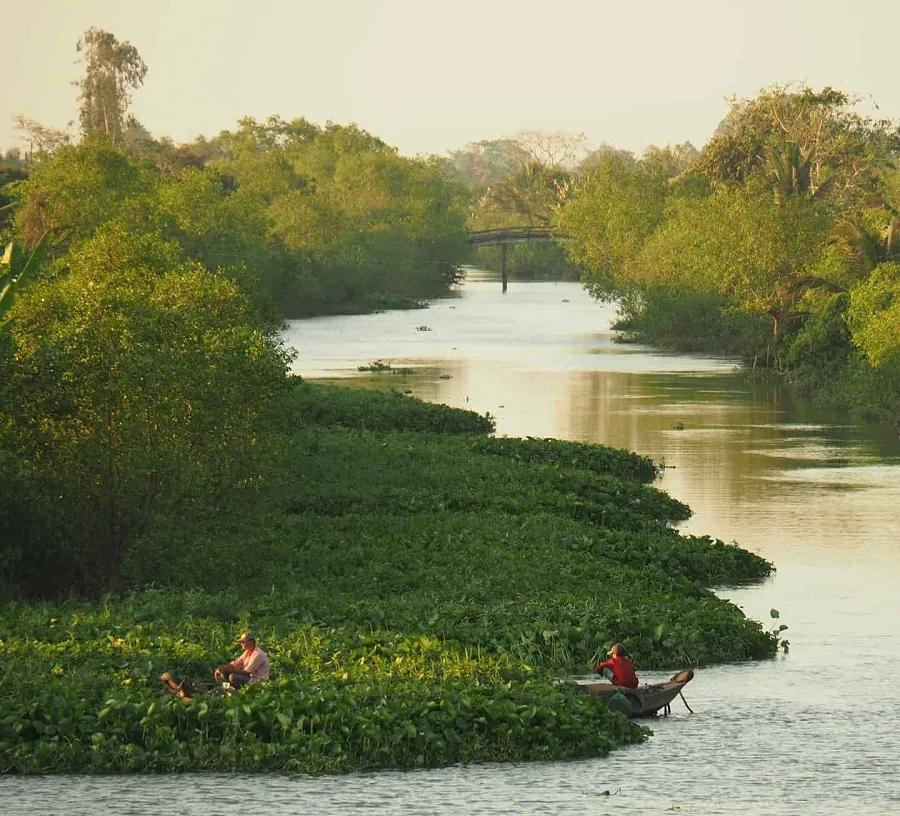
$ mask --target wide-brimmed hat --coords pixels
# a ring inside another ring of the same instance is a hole
[[[254,632],[248,630],[241,634],[241,636],[236,641],[240,643],[247,641],[251,641],[256,642],[256,636]]]
[[[622,643],[614,643],[610,649],[607,653],[607,655],[612,656],[619,655],[617,656],[627,657],[627,652]]]

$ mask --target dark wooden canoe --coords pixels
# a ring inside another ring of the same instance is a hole
[[[664,683],[646,685],[633,689],[614,685],[608,682],[596,682],[580,683],[579,687],[583,692],[595,697],[609,698],[617,692],[624,696],[632,705],[632,716],[653,716],[663,708],[667,714],[670,703],[693,677],[695,673],[691,670],[684,670],[675,675]]]

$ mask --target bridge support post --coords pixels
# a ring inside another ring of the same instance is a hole
[[[506,293],[508,284],[507,261],[507,243],[501,243],[501,265],[502,287],[502,292]]]

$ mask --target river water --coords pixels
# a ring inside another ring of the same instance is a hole
[[[334,814],[645,814],[671,812],[698,814],[884,814],[900,812],[900,443],[896,434],[812,407],[780,389],[743,383],[730,360],[670,354],[615,343],[609,326],[615,312],[590,300],[577,283],[511,282],[507,293],[485,273],[471,273],[458,298],[433,302],[431,309],[292,322],[284,338],[299,351],[294,370],[308,378],[341,379],[349,384],[402,390],[427,399],[494,415],[499,435],[559,437],[631,448],[667,465],[657,486],[693,507],[695,515],[680,530],[735,541],[776,563],[777,575],[759,587],[719,591],[768,626],[773,607],[789,627],[790,652],[771,661],[701,669],[684,693],[693,715],[676,700],[671,716],[652,721],[653,736],[646,744],[616,751],[609,758],[577,762],[479,766],[343,777],[200,775],[119,778],[57,777],[0,780],[14,814],[176,813],[188,816],[251,808],[275,816],[299,813]],[[360,373],[356,367],[379,360],[415,374]],[[651,682],[669,674],[640,673]]]

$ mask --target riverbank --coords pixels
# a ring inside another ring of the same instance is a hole
[[[159,586],[93,604],[7,604],[2,615],[0,766],[5,773],[228,769],[324,772],[445,765],[462,762],[598,756],[647,734],[555,677],[588,669],[615,639],[627,643],[641,670],[770,657],[778,639],[708,587],[759,581],[772,567],[760,557],[707,538],[680,535],[665,524],[688,517],[687,507],[647,485],[657,473],[651,461],[630,452],[577,443],[492,438],[486,417],[401,397],[297,382],[281,408],[281,460],[264,484],[216,514],[159,521],[122,570],[126,582],[145,585],[148,566]],[[272,659],[275,680],[266,687],[189,703],[164,695],[157,677],[166,669],[198,680],[234,653],[233,638],[244,627],[254,627]]]

